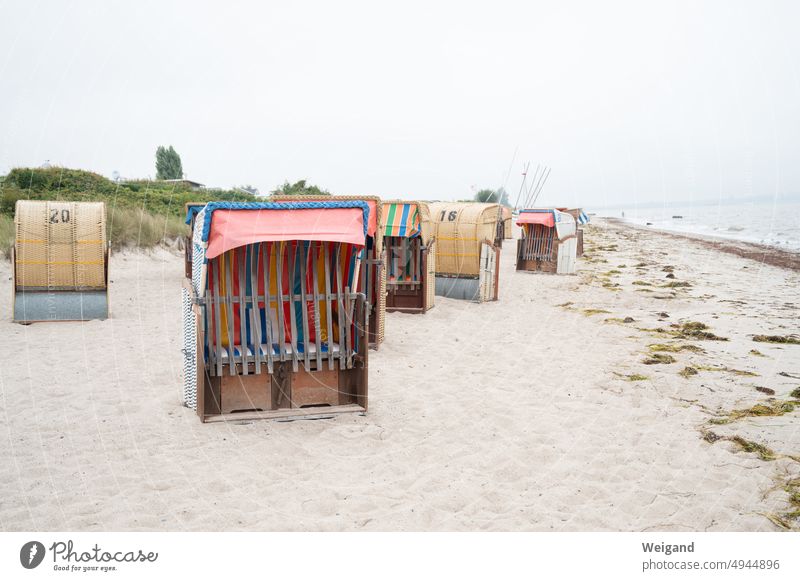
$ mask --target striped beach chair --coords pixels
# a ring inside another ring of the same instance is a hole
[[[518,240],[516,268],[519,271],[528,271],[561,274],[574,274],[576,270],[577,244],[578,241],[576,223],[572,215],[554,208],[522,209],[517,219],[517,225],[522,229],[522,238]]]
[[[424,313],[434,306],[435,286],[435,241],[433,237],[428,204],[423,201],[383,201],[383,214],[384,242],[386,262],[385,270],[387,291],[386,304],[387,311],[397,311],[413,313]]]
[[[209,203],[197,213],[192,234],[192,277],[184,282],[184,401],[205,421],[289,417],[348,412],[363,412],[367,410],[368,312],[366,297],[356,290],[366,256],[366,241],[370,209],[366,203],[355,201],[331,201],[325,202]]]

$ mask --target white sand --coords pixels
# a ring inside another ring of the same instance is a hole
[[[618,245],[618,251],[587,251],[597,262],[579,260],[579,276],[563,277],[514,272],[514,242],[507,241],[503,254],[499,303],[480,305],[438,298],[436,308],[425,316],[389,314],[386,343],[370,356],[370,409],[367,415],[313,421],[201,424],[193,412],[180,406],[182,383],[180,290],[183,258],[167,252],[115,255],[112,264],[112,319],[104,322],[17,325],[10,322],[10,267],[0,262],[5,291],[0,293],[0,389],[2,393],[0,464],[0,530],[776,530],[765,514],[783,514],[790,509],[781,483],[800,472],[800,462],[785,458],[766,462],[725,439],[709,444],[701,436],[714,412],[747,407],[767,399],[752,386],[770,386],[782,401],[800,380],[778,375],[781,371],[800,376],[800,346],[753,343],[751,333],[797,333],[799,274],[649,233],[607,225],[589,229],[589,242]],[[640,330],[688,320],[704,322],[729,342],[696,341],[708,354],[678,353],[674,365],[642,365],[647,344],[668,342]],[[800,410],[779,417],[747,418],[710,429],[722,436],[738,435],[771,447],[776,453],[800,455]],[[688,290],[640,292],[633,280],[666,283],[662,265],[675,265],[676,280],[693,283]],[[685,380],[677,373],[687,365],[717,365],[759,373],[757,378],[710,370]],[[609,277],[622,291],[603,288],[597,274],[613,269],[622,271]],[[614,374],[647,374],[647,381],[628,382]],[[630,324],[606,323],[605,318],[633,316]],[[585,308],[609,310],[610,314],[584,315]],[[767,357],[748,354],[755,347]]]

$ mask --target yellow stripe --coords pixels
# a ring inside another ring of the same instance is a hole
[[[16,242],[19,243],[46,243],[48,240],[26,239],[17,239]],[[76,240],[75,243],[82,244],[101,244],[104,242],[101,240]]]
[[[39,261],[29,261],[17,260],[16,263],[19,264],[44,265],[48,264],[53,265],[80,264],[104,264],[104,261]]]

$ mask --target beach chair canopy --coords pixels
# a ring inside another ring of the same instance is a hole
[[[315,201],[311,202],[280,202],[258,203],[213,202],[206,205],[203,217],[201,240],[207,243],[205,258],[211,259],[231,249],[259,242],[284,241],[296,240],[338,242],[364,246],[371,214],[369,204],[357,201]]]
[[[389,237],[396,237],[413,238],[421,235],[422,221],[419,209],[419,205],[415,202],[385,202],[382,207],[383,217],[384,236]]]
[[[538,225],[550,228],[555,228],[558,239],[563,239],[576,233],[576,227],[575,220],[571,215],[553,208],[522,209],[516,223],[521,227]]]

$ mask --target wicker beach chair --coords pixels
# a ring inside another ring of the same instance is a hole
[[[499,292],[499,260],[498,223],[501,216],[499,204],[437,202],[430,205],[430,212],[435,228],[436,250],[436,271],[435,291],[437,295],[480,302],[497,300]]]
[[[518,240],[516,270],[559,274],[575,274],[578,238],[575,219],[569,214],[553,208],[522,209],[517,219],[517,224],[522,230],[522,237]]]
[[[386,262],[385,268],[387,289],[386,306],[387,311],[398,311],[412,313],[423,313],[434,307],[435,283],[435,240],[433,235],[428,204],[423,201],[383,201],[383,213],[384,243]]]
[[[101,202],[67,202],[18,200],[15,209],[15,242],[12,253],[13,283],[13,321],[21,323],[48,321],[83,321],[95,319],[105,319],[109,316],[108,279],[109,248],[106,233],[106,215],[105,204]]]

